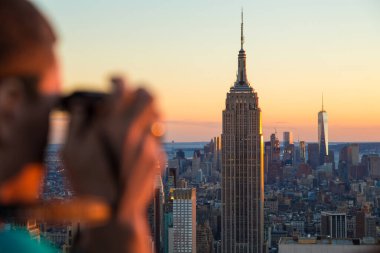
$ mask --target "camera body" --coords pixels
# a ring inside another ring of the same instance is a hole
[[[104,107],[105,102],[109,99],[110,95],[106,93],[96,92],[80,91],[76,91],[69,95],[61,97],[56,105],[54,109],[64,111],[70,113],[74,107],[80,107],[85,110],[87,113],[91,114],[99,107],[103,105]]]

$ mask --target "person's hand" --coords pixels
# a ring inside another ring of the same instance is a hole
[[[112,136],[114,142],[121,141],[118,145],[122,147],[120,150],[121,163],[120,165],[122,169],[120,178],[123,191],[120,201],[118,213],[118,219],[127,222],[135,216],[144,212],[153,195],[154,185],[157,175],[160,175],[164,165],[165,156],[160,141],[163,134],[163,126],[160,120],[154,100],[145,90],[140,89],[133,91],[125,89],[127,87],[122,79],[114,78],[113,83],[115,90],[119,90],[118,94],[124,94],[119,97],[113,116],[113,124],[107,125],[108,136]],[[117,133],[125,132],[124,139],[120,138]],[[123,117],[127,114],[131,118]]]
[[[159,138],[162,133],[162,128],[157,110],[152,96],[142,89],[133,90],[127,89],[123,80],[115,77],[112,81],[113,87],[113,92],[110,97],[89,108],[79,102],[72,105],[69,132],[64,151],[64,162],[69,174],[74,191],[81,196],[100,197],[111,205],[114,210],[113,220],[130,230],[135,240],[129,247],[141,252],[146,252],[146,237],[148,233],[146,219],[146,208],[153,195],[155,175],[160,174],[163,166],[164,157]],[[103,228],[112,236],[112,226]],[[90,233],[99,233],[92,230],[86,236],[92,237]]]

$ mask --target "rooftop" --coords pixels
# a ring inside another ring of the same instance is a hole
[[[344,238],[340,239],[322,238],[318,237],[301,237],[297,238],[287,237],[281,237],[279,243],[280,244],[308,244],[308,245],[312,244],[327,245],[329,244],[338,245],[380,245],[378,241],[373,238],[366,238],[365,240],[355,239]]]

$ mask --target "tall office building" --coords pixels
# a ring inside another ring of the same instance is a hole
[[[201,165],[201,154],[200,150],[194,150],[193,154],[192,163],[191,173],[192,175],[192,180],[195,181],[197,177],[197,175],[200,169]]]
[[[268,177],[269,169],[271,162],[271,142],[265,142],[264,145],[264,178],[265,180],[264,182],[266,185]]]
[[[294,144],[293,137],[293,136],[292,132],[284,132],[283,135],[283,142],[284,148],[285,148],[290,145],[293,144]]]
[[[347,238],[347,218],[345,213],[329,212],[321,212],[321,235],[329,236],[332,238]]]
[[[368,172],[369,176],[373,179],[380,179],[380,158],[379,154],[365,154],[367,155],[363,155],[361,160],[363,165],[364,165]]]
[[[169,252],[178,253],[196,253],[196,190],[188,188],[178,188],[172,189],[173,209],[173,219],[172,240],[169,239],[169,248]],[[169,236],[170,238],[170,231]]]
[[[319,163],[319,144],[315,143],[310,143],[307,145],[308,157],[308,164],[313,168],[311,169],[315,169],[318,167]]]
[[[318,134],[319,154],[319,159],[320,165],[323,165],[326,161],[327,158],[329,154],[328,149],[328,117],[327,112],[324,110],[323,97],[322,95],[322,109],[318,114]]]
[[[277,133],[272,133],[270,139],[271,147],[271,151],[270,155],[271,161],[280,161],[280,142],[278,138],[277,137]]]
[[[340,178],[344,181],[348,182],[351,173],[351,176],[356,175],[355,170],[357,171],[359,163],[359,145],[357,144],[350,144],[346,146],[345,146],[340,150],[339,155],[339,162],[338,169]]]
[[[212,230],[208,222],[203,222],[205,223],[197,224],[197,253],[213,253],[213,237]]]
[[[214,150],[212,162],[213,162],[213,170],[215,170],[220,172],[221,162],[221,139],[218,135],[218,137],[214,137]]]
[[[300,162],[305,163],[306,161],[306,143],[303,141],[302,140],[299,144],[299,154]]]
[[[264,195],[263,140],[262,134],[261,111],[259,107],[257,94],[248,82],[246,71],[246,54],[243,48],[244,37],[243,36],[243,15],[242,13],[241,32],[241,47],[238,57],[238,66],[237,79],[227,94],[225,110],[223,112],[222,149],[222,253],[257,253],[262,252],[263,246],[264,225],[263,217]]]
[[[155,250],[156,253],[158,253],[163,252],[163,247],[164,247],[163,243],[164,229],[163,225],[164,223],[164,208],[165,198],[163,185],[161,175],[157,175],[155,184],[154,189],[154,197],[152,202],[153,208],[153,221],[151,224],[151,229],[154,242]]]

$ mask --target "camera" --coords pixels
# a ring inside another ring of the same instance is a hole
[[[54,109],[60,110],[63,111],[70,113],[74,106],[75,107],[81,107],[87,111],[87,113],[92,113],[100,106],[104,105],[104,104],[108,99],[110,94],[98,92],[78,91],[76,91],[71,94],[70,95],[61,97],[58,101]]]

